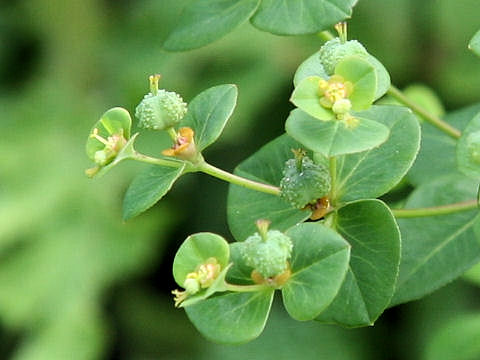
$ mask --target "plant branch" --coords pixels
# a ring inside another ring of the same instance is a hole
[[[327,41],[334,39],[335,37],[330,31],[326,30],[326,31],[319,32],[317,35],[320,39],[326,42]]]
[[[203,162],[197,166],[197,170],[205,173],[220,179],[231,183],[237,185],[254,190],[278,196],[280,195],[280,188],[270,185],[261,183],[238,176],[215,167],[205,162]]]
[[[335,156],[329,158],[329,166],[331,181],[330,200],[335,199],[336,195],[336,185],[337,165],[337,160]]]
[[[135,152],[133,156],[133,159],[141,162],[149,163],[150,164],[177,168],[182,166],[183,162],[172,160],[157,158],[152,157],[136,152]]]
[[[404,95],[402,91],[395,87],[396,86],[391,85],[387,93],[394,98],[404,105],[408,107],[413,111],[424,118],[428,122],[442,131],[448,135],[456,139],[460,138],[461,134],[460,131],[438,117],[432,114],[414,102]]]
[[[478,208],[478,200],[473,200],[445,205],[433,207],[412,209],[392,209],[393,215],[397,218],[409,218],[424,217],[451,214],[464,211],[472,210]]]

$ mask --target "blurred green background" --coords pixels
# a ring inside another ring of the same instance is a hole
[[[292,107],[288,102],[295,68],[321,45],[316,36],[279,37],[257,31],[247,24],[209,47],[184,53],[166,53],[160,48],[187,0],[7,0],[0,2],[0,358],[20,360],[159,359],[422,359],[478,359],[475,354],[440,351],[442,347],[456,349],[451,335],[464,323],[480,338],[480,289],[465,280],[457,281],[425,299],[388,310],[373,327],[349,330],[313,322],[303,323],[290,320],[282,310],[273,312],[265,332],[253,343],[235,347],[212,344],[203,339],[190,324],[182,310],[174,310],[170,292],[174,287],[170,269],[177,246],[190,234],[201,231],[214,231],[230,239],[225,213],[227,185],[202,174],[183,177],[163,201],[147,213],[125,224],[120,220],[123,193],[140,165],[124,164],[100,179],[88,180],[82,172],[90,165],[84,151],[84,143],[92,125],[108,107],[123,106],[132,112],[148,87],[148,74],[162,73],[161,87],[179,92],[188,101],[209,86],[225,83],[239,84],[239,104],[221,140],[207,151],[206,158],[215,165],[230,170],[266,142],[282,133],[284,121]],[[480,61],[465,46],[479,26],[478,0],[360,0],[349,26],[349,35],[362,41],[389,69],[394,83],[400,87],[420,82],[435,89],[449,111],[478,101],[480,92]],[[151,134],[143,134],[139,149],[155,155],[163,148]]]

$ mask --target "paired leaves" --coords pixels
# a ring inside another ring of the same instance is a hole
[[[402,235],[402,252],[399,278],[395,295],[392,301],[393,305],[420,298],[451,281],[480,261],[480,245],[479,236],[480,222],[477,209],[446,215],[433,216],[422,218],[402,219],[398,220]],[[417,188],[409,198],[405,206],[407,208],[419,208],[444,205],[469,200],[476,198],[478,185],[473,181],[457,175],[452,175],[434,180]]]
[[[347,272],[350,255],[350,247],[346,241],[334,231],[320,224],[308,223],[293,227],[287,233],[294,245],[290,265],[292,275],[281,290],[284,304],[289,314],[297,320],[312,320],[317,316],[332,302],[339,290]],[[216,342],[229,343],[239,343],[251,340],[259,335],[263,329],[270,310],[270,306],[273,298],[274,288],[265,287],[261,290],[249,292],[232,292],[217,295],[185,307],[187,313],[190,319],[201,333],[208,338]],[[239,244],[231,244],[231,251],[233,266],[228,273],[228,281],[249,286],[253,284],[250,275],[253,269],[246,266],[241,256]],[[182,280],[182,276],[178,275],[174,278]],[[209,255],[204,255],[197,258],[204,258]],[[192,262],[198,259],[192,258]]]
[[[363,200],[350,203],[339,209],[335,215],[335,223],[336,229],[348,242],[352,246],[350,263],[348,273],[340,291],[336,298],[326,311],[321,314],[317,320],[330,323],[334,322],[349,327],[371,325],[375,321],[388,305],[394,293],[400,259],[400,232],[391,212],[385,204],[378,200]]]
[[[206,90],[195,97],[189,105],[187,114],[182,121],[181,125],[191,127],[194,131],[194,139],[198,151],[201,151],[216,141],[221,134],[236,105],[237,94],[237,90],[236,86],[227,84],[213,87]],[[165,167],[157,165],[150,167],[136,177],[131,184],[128,189],[125,196],[123,206],[123,218],[127,220],[140,214],[152,206],[164,196],[171,188],[173,184],[184,172],[186,166],[186,162],[178,161],[178,167]]]
[[[293,1],[285,0],[263,0],[257,12],[251,21],[254,26],[262,30],[281,35],[312,34],[326,29],[338,22],[350,17],[353,7],[358,0],[297,0]]]
[[[166,50],[173,51],[182,51],[194,49],[208,44],[224,36],[249,19],[258,7],[260,0],[193,0],[185,9],[180,17],[180,21],[176,27],[166,40],[163,46]]]
[[[353,7],[357,0],[298,0],[293,1],[285,0],[193,0],[184,10],[180,18],[181,20],[166,40],[163,46],[168,51],[183,51],[197,48],[208,44],[222,37],[235,29],[254,15],[250,22],[259,29],[281,35],[310,34],[324,30],[338,22],[350,17]]]

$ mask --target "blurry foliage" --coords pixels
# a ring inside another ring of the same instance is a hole
[[[162,87],[180,92],[188,102],[202,89],[221,83],[239,84],[239,105],[222,138],[206,155],[214,163],[229,170],[268,140],[283,132],[283,124],[291,107],[288,102],[293,72],[301,61],[319,48],[320,42],[315,36],[279,37],[257,31],[248,24],[210,46],[185,53],[169,54],[160,48],[186,1],[141,0],[127,1],[20,0],[0,2],[0,304],[0,357],[7,359],[226,359],[256,359],[327,358],[332,359],[431,358],[448,330],[442,330],[424,354],[424,348],[432,333],[457,313],[479,312],[479,288],[456,282],[424,300],[388,311],[373,328],[349,331],[312,323],[293,323],[281,312],[275,311],[264,335],[250,344],[239,347],[216,346],[205,341],[193,329],[182,312],[173,309],[169,291],[173,286],[170,273],[173,250],[190,232],[213,231],[229,237],[225,217],[226,185],[205,177],[185,177],[159,207],[134,221],[121,223],[121,201],[126,186],[139,166],[127,165],[108,174],[107,178],[91,181],[82,174],[88,163],[82,143],[92,124],[108,107],[124,104],[131,112],[148,88],[147,74],[162,72]],[[437,90],[448,110],[478,101],[480,83],[480,61],[465,47],[477,27],[477,0],[402,0],[360,0],[350,25],[352,38],[360,38],[367,48],[385,64],[398,86],[420,81]],[[141,145],[142,151],[157,153],[164,147],[149,136]],[[469,276],[478,283],[478,271]],[[471,328],[478,325],[478,315]]]

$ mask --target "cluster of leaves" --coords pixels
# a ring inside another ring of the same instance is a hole
[[[315,320],[351,327],[371,325],[387,307],[422,297],[457,277],[480,260],[479,217],[475,209],[449,214],[447,205],[476,199],[480,157],[480,118],[476,107],[450,117],[451,122],[459,128],[465,128],[458,141],[423,122],[424,140],[421,152],[419,119],[407,108],[396,106],[371,104],[387,93],[391,79],[382,64],[368,53],[343,53],[334,62],[333,71],[326,70],[327,64],[322,49],[299,66],[294,78],[295,89],[290,100],[299,108],[292,111],[286,122],[286,134],[275,139],[234,169],[236,176],[276,188],[282,182],[286,164],[291,158],[291,150],[302,148],[318,164],[329,163],[332,184],[328,197],[329,207],[324,218],[316,223],[303,223],[313,215],[311,207],[301,208],[272,193],[261,193],[245,186],[231,185],[228,197],[228,222],[237,243],[229,244],[216,234],[202,233],[190,236],[178,251],[174,267],[174,276],[179,286],[187,288],[186,279],[214,258],[219,267],[212,282],[200,290],[195,290],[182,304],[192,322],[210,340],[229,343],[245,342],[259,335],[265,325],[275,290],[281,290],[286,311],[296,320]],[[326,25],[294,32],[287,21],[282,28],[282,1],[236,1],[236,3],[193,1],[178,28],[167,41],[166,47],[175,50],[191,48],[212,41],[255,14],[251,22],[259,28],[278,33],[296,33],[322,31]],[[252,274],[255,270],[242,258],[242,242],[253,233],[257,219],[268,219],[274,229],[284,231],[294,245],[289,265],[291,273],[284,283],[258,286]],[[190,104],[186,115],[179,125],[193,129],[195,145],[199,154],[219,137],[236,104],[237,89],[232,85],[221,85],[202,92]],[[146,210],[163,197],[182,174],[205,170],[202,156],[200,163],[178,158],[170,163],[159,161],[133,181],[124,199],[124,218],[128,219]],[[434,216],[396,220],[389,206],[377,198],[391,190],[403,180],[416,187],[404,202],[406,208],[444,207],[445,211]],[[339,84],[346,90],[340,97],[349,101],[348,107],[335,107],[336,98],[331,99],[325,94]],[[221,16],[217,28],[205,27],[208,31],[195,40],[188,36],[196,27]],[[125,158],[141,159],[132,146],[124,148],[116,155],[120,161]],[[113,122],[108,111],[100,121],[109,136],[119,134],[107,130]],[[124,113],[122,134],[130,133],[129,115]],[[90,142],[86,148],[93,159],[97,150],[98,143]],[[340,20],[329,12],[329,25]],[[264,14],[277,21],[266,24]],[[345,40],[334,39],[338,46],[345,46]],[[128,157],[121,156],[124,149],[128,149]],[[322,3],[302,1],[302,5]],[[352,3],[340,2],[351,9]],[[115,156],[106,166],[116,163]]]
[[[256,28],[276,34],[283,35],[289,35],[310,34],[319,32],[350,16],[357,0],[300,0],[293,2],[285,0],[194,0],[186,7],[180,17],[179,23],[164,43],[164,49],[171,51],[182,51],[192,49],[206,45],[220,38],[233,30],[249,19]]]

